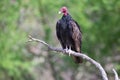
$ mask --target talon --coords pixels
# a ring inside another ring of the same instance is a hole
[[[67,45],[65,49],[64,49],[66,53],[68,50]]]

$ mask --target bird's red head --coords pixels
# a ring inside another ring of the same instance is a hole
[[[69,14],[68,13],[68,11],[67,7],[62,7],[59,12],[59,14],[62,13],[65,15]]]

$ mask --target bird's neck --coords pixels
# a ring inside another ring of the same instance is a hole
[[[65,16],[69,15],[66,11],[63,15]]]
[[[62,18],[63,19],[67,20],[71,20],[72,19],[70,15],[68,13],[67,15],[63,15]]]

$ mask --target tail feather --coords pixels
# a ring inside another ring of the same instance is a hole
[[[75,57],[75,62],[78,63],[82,63],[83,61],[83,59],[79,57]]]
[[[78,64],[83,62],[83,59],[79,57],[73,56],[73,58],[76,64],[77,63]]]

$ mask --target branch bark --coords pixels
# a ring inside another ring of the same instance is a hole
[[[59,48],[55,48],[51,46],[45,42],[41,40],[34,38],[30,36],[29,37],[29,41],[28,39],[29,42],[34,41],[39,42],[46,46],[49,50],[59,52],[61,52],[68,55],[70,54],[76,56],[80,57],[86,60],[95,66],[99,71],[103,80],[108,80],[107,74],[106,73],[104,69],[101,65],[101,64],[91,58],[86,55],[82,53],[78,53],[71,50],[66,50]],[[115,76],[115,80],[120,80],[117,78],[118,76]],[[114,70],[113,70],[115,74],[116,75],[117,73],[116,74]]]
[[[115,80],[120,80],[117,73],[115,69],[113,69],[113,72],[115,76]]]

